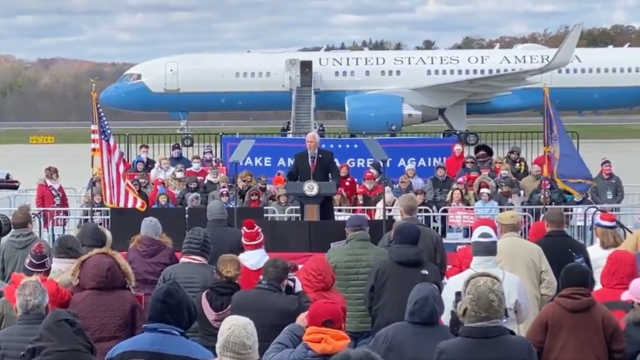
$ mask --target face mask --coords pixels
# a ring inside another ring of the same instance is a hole
[[[146,153],[142,153],[141,152],[140,157],[145,160],[148,158],[148,154]]]
[[[182,155],[182,151],[180,150],[173,150],[172,153],[172,157],[176,158],[181,156]]]
[[[541,175],[539,174],[533,174],[532,176],[535,180],[539,180],[541,177]]]
[[[374,187],[375,183],[374,182],[370,182],[369,181],[365,182],[365,187],[370,190]]]
[[[191,191],[195,191],[197,188],[197,184],[196,186],[190,185],[189,188]]]
[[[192,166],[195,170],[200,170],[202,166],[202,164],[200,163],[193,163]]]
[[[185,177],[185,174],[182,172],[180,171],[175,173],[176,177],[176,178],[181,179]]]
[[[501,177],[505,178],[508,177],[508,171],[501,171],[500,173]]]

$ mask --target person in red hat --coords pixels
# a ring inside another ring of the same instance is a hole
[[[624,240],[618,230],[618,225],[616,215],[602,210],[596,218],[595,224],[595,244],[587,248],[592,267],[595,283],[594,290],[601,289],[600,277],[608,258],[608,256],[622,244]]]
[[[269,258],[264,248],[264,236],[260,227],[256,224],[254,220],[248,219],[243,222],[243,226],[241,230],[242,234],[242,244],[245,252],[239,255],[239,259],[241,264],[240,275],[238,282],[242,290],[252,289],[256,286],[262,274],[262,269]]]
[[[384,192],[384,187],[377,182],[376,178],[374,173],[367,169],[364,174],[362,183],[359,188],[364,190],[365,194],[366,195],[375,201],[376,197]]]
[[[446,270],[446,278],[448,279],[469,269],[471,262],[473,258],[470,245],[464,245],[458,247],[457,251],[451,256],[449,256],[450,264],[449,262],[450,267]],[[497,226],[494,220],[490,218],[479,218],[474,221],[471,232],[481,226],[486,226],[492,229],[496,234],[498,233]]]
[[[294,324],[288,325],[273,342],[265,353],[262,359],[329,359],[334,355],[348,349],[351,340],[344,330],[345,316],[339,305],[329,300],[320,300],[312,303],[307,312],[300,315]]]

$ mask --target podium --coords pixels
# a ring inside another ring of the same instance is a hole
[[[290,182],[286,184],[286,191],[288,195],[293,195],[297,197],[303,209],[304,217],[303,221],[320,221],[320,204],[328,197],[332,197],[337,192],[337,186],[335,182],[318,182],[312,180],[304,182]]]

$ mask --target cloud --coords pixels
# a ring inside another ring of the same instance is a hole
[[[583,20],[586,26],[608,26],[616,23],[633,24],[640,14],[640,0],[563,0],[524,0],[517,2],[510,0],[307,0],[301,1],[279,0],[113,0],[106,2],[83,0],[30,0],[23,2],[7,2],[0,13],[0,52],[30,59],[48,57],[67,57],[93,60],[138,62],[172,54],[211,51],[242,51],[260,49],[317,46],[324,44],[357,41],[367,38],[402,41],[411,46],[421,43],[423,39],[432,39],[442,46],[449,46],[468,35],[495,37],[502,35],[518,35],[547,28],[551,30]]]

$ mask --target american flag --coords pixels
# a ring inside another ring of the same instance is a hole
[[[91,126],[91,154],[92,156],[99,155],[99,146],[100,148],[99,142],[100,144],[99,137],[99,131],[97,123],[98,123],[98,119],[94,118],[94,121]],[[94,114],[94,117],[97,115],[98,114]]]
[[[104,114],[98,102],[94,99],[94,117],[98,123],[100,167],[103,175],[103,200],[108,207],[125,208],[136,208],[142,211],[146,210],[147,204],[137,195],[135,190],[127,179],[125,174],[128,165],[123,153],[119,148]]]

